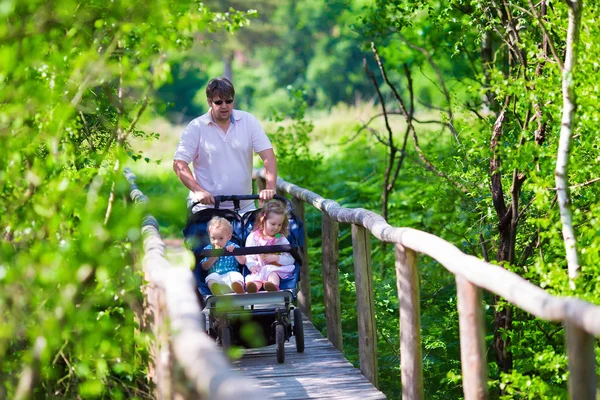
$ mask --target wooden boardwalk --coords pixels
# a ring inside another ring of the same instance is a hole
[[[252,379],[258,387],[268,394],[268,398],[292,400],[299,399],[386,399],[385,395],[374,387],[332,344],[317,331],[310,321],[304,318],[305,353],[297,353],[294,336],[285,345],[285,362],[281,364],[277,363],[275,345],[254,349],[245,349],[243,359],[233,362],[232,369]],[[166,257],[175,265],[186,265],[192,261],[193,257],[184,247],[181,239],[166,239]]]
[[[305,349],[304,353],[297,353],[293,336],[285,346],[285,363],[281,364],[277,363],[275,345],[254,349],[246,349],[243,358],[233,363],[232,369],[252,378],[258,386],[269,394],[269,398],[280,398],[289,400],[300,399],[386,399],[385,395],[374,387],[333,345],[316,330],[310,321],[304,318]]]

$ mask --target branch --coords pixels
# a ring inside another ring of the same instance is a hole
[[[79,114],[81,118],[84,125],[85,130],[87,134],[87,138],[86,138],[90,146],[91,150],[95,152],[96,150],[93,142],[91,133],[89,129],[89,127],[83,113],[80,111],[79,110]]]
[[[384,145],[384,146],[389,147],[388,143],[387,143],[379,136],[379,132],[372,128],[368,126],[364,125],[360,130],[365,129],[372,133],[375,137],[377,141]]]
[[[484,238],[482,234],[479,234],[480,245],[482,250],[482,253],[483,257],[486,262],[489,262],[489,258],[487,249]]]
[[[479,113],[476,109],[472,107],[468,101],[467,101],[466,105],[467,109],[474,113],[479,119],[483,121],[487,121],[487,119],[481,115]]]
[[[600,178],[596,178],[589,181],[582,183],[570,186],[569,187],[570,189],[575,188],[586,186],[594,183],[600,181]]]
[[[392,190],[398,177],[400,169],[403,164],[404,159],[406,155],[406,149],[409,135],[411,131],[414,131],[414,127],[412,123],[414,112],[414,93],[412,77],[410,71],[407,64],[403,64],[404,68],[407,79],[407,85],[409,92],[409,97],[410,101],[409,112],[407,116],[407,125],[403,141],[403,145],[400,154],[393,176],[387,188],[388,192]]]
[[[468,190],[461,183],[454,181],[441,171],[438,170],[426,157],[423,151],[420,147],[418,143],[418,139],[415,131],[412,129],[412,134],[414,143],[419,157],[424,164],[427,170],[444,179],[451,183],[453,187],[459,189],[463,194],[467,194]]]
[[[400,96],[395,87],[390,81],[388,77],[384,66],[381,60],[374,42],[371,42],[371,48],[378,65],[383,77],[385,82],[390,88],[395,98],[398,102],[403,113],[407,121],[412,118],[412,114],[409,114],[406,108],[403,100]]]
[[[434,70],[437,76],[448,105],[448,110],[446,110],[449,120],[449,127],[458,144],[460,141],[457,133],[454,128],[453,123],[453,116],[451,106],[451,98],[449,93],[444,82],[442,75],[437,65],[433,60],[430,54],[427,50],[416,45],[410,42],[398,31],[396,31],[400,39],[410,47],[422,53],[426,58],[428,62]]]
[[[134,130],[136,125],[139,121],[142,115],[146,109],[148,105],[148,94],[146,94],[143,101],[142,105],[138,111],[137,115],[136,116],[128,129],[119,139],[119,144],[122,145],[127,138],[133,131]],[[149,91],[150,89],[146,90]]]
[[[561,71],[565,68],[561,60],[558,56],[554,43],[546,28],[545,24],[542,17],[543,15],[538,14],[532,1],[533,0],[529,0],[529,5],[534,16],[537,20],[542,30],[545,39],[547,43],[555,60]],[[546,0],[542,0],[542,8],[545,10]],[[522,7],[514,6],[521,9],[522,11],[527,12],[527,11],[521,8]]]
[[[506,111],[506,107],[508,103],[508,98],[507,96],[502,110],[499,115],[494,125],[492,136],[490,143],[490,147],[492,151],[492,157],[490,160],[490,172],[492,188],[491,187],[492,195],[492,200],[498,216],[499,218],[503,218],[506,213],[506,204],[505,204],[501,178],[499,171],[500,166],[500,162],[498,158],[498,149],[497,149],[499,141],[502,135],[502,127]]]
[[[393,140],[391,127],[390,127],[386,109],[385,100],[382,95],[374,75],[370,69],[369,69],[365,58],[363,60],[363,64],[365,71],[370,78],[377,92],[380,102],[382,106],[383,115],[385,120],[385,125],[388,132],[389,138],[389,142],[388,146],[393,147]]]

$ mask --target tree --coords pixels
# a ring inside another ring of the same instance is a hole
[[[593,63],[582,63],[582,72],[565,72],[562,66],[562,54],[577,43],[572,34],[565,38],[561,31],[569,25],[569,32],[576,32],[578,3],[550,4],[544,1],[535,4],[523,1],[495,2],[472,1],[447,4],[435,1],[410,2],[387,0],[376,0],[363,17],[362,32],[366,40],[376,44],[390,79],[383,79],[397,85],[407,68],[422,70],[431,89],[441,92],[435,105],[442,129],[435,133],[436,140],[445,140],[454,147],[451,155],[442,157],[430,151],[440,147],[434,145],[409,147],[390,159],[388,167],[401,158],[413,159],[410,151],[415,151],[422,164],[440,178],[444,198],[455,199],[456,188],[461,188],[465,216],[455,215],[461,220],[473,221],[468,232],[459,221],[452,231],[459,237],[482,243],[481,255],[486,258],[489,251],[496,251],[496,262],[558,293],[570,293],[565,257],[557,251],[557,227],[556,192],[566,193],[569,179],[581,183],[572,187],[585,188],[572,198],[575,222],[571,223],[563,218],[563,226],[581,226],[586,232],[589,227],[581,215],[590,215],[597,201],[598,191],[590,186],[597,178],[585,163],[592,163],[597,139],[585,134],[593,129],[587,122],[562,124],[564,137],[576,137],[576,151],[568,155],[568,139],[559,141],[561,126],[557,121],[572,114],[572,93],[579,91],[592,98],[585,72],[592,73]],[[555,332],[510,307],[497,297],[493,319],[495,362],[490,370],[499,372],[495,377],[498,391],[507,395],[523,382],[522,376],[543,376],[540,381],[556,379],[555,371],[541,371],[531,367],[531,354],[547,354],[542,346],[526,344],[526,339],[544,333],[544,342],[556,347]],[[412,73],[413,83],[391,92],[402,113],[401,96],[411,97],[413,93],[419,94],[418,75]],[[587,235],[571,233],[565,236],[572,239],[567,248],[575,251],[574,240],[585,240],[586,246],[597,247],[597,242]],[[593,28],[583,41],[589,54],[598,54],[593,38],[598,32]],[[598,114],[594,107],[582,106],[579,121],[587,121]],[[582,26],[594,25],[595,8],[582,13]],[[556,97],[562,81],[565,86],[565,112],[561,110]],[[578,165],[582,170],[564,169],[566,159]],[[425,101],[416,96],[416,102],[421,104],[414,115],[424,112]],[[588,276],[578,281],[589,291],[592,284]],[[446,129],[445,121],[455,126],[457,141],[452,139],[452,129]],[[563,196],[561,213],[564,217],[569,200]],[[420,138],[432,136],[425,128],[419,131]],[[538,391],[549,390],[547,385],[539,383]],[[558,154],[560,164],[555,167],[553,158]],[[388,195],[392,202],[397,195],[392,190]],[[525,372],[515,371],[516,362]],[[565,132],[576,128],[579,133]]]
[[[128,140],[134,136],[154,137],[136,126],[153,100],[154,92],[170,75],[169,56],[190,47],[197,31],[234,29],[247,22],[244,13],[214,14],[203,6],[190,8],[189,3],[154,0],[142,7],[135,1],[104,2],[94,0],[82,3],[70,0],[50,2],[28,0],[4,4],[0,33],[2,60],[0,73],[3,89],[0,93],[0,125],[2,145],[0,156],[0,216],[1,236],[0,278],[3,289],[0,295],[0,381],[0,397],[23,399],[34,396],[130,398],[150,391],[143,375],[147,358],[143,336],[134,332],[134,312],[139,309],[140,279],[134,268],[140,213],[129,209],[117,198],[128,193],[119,169],[127,159],[139,160],[143,155],[131,147]]]

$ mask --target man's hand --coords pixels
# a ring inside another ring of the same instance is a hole
[[[197,191],[193,192],[193,195],[196,201],[200,202],[200,204],[207,205],[214,205],[215,203],[214,197],[208,192],[203,190],[201,191]]]
[[[259,196],[259,200],[262,202],[266,202],[272,199],[276,193],[276,191],[272,189],[264,189],[260,191]]]

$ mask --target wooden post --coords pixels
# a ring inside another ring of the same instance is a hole
[[[372,270],[370,252],[369,230],[361,226],[352,224],[352,238],[354,261],[355,280],[357,301],[358,326],[359,340],[359,351],[360,369],[363,374],[376,388],[378,383],[377,368],[377,341],[375,321],[374,302],[372,279]]]
[[[420,310],[419,287],[417,268],[417,257],[414,251],[397,244],[395,247],[397,284],[399,300],[401,368],[402,396],[403,400],[424,400],[421,341],[420,332]]]
[[[566,333],[569,375],[569,391],[570,399],[575,400],[593,400],[597,398],[597,381],[595,359],[595,340],[594,336],[589,334],[573,324],[566,323]]]
[[[457,301],[459,317],[461,358],[463,382],[463,391],[465,400],[482,400],[488,398],[487,381],[487,363],[485,354],[485,328],[482,309],[482,300],[481,289],[471,283],[460,275],[456,275],[457,293]]]
[[[165,300],[165,295],[164,290],[151,283],[145,287],[145,293],[147,297],[147,306],[150,310],[152,321],[152,329],[154,336],[154,342],[150,352],[153,359],[153,364],[149,367],[152,380],[154,381],[156,386],[155,393],[156,398],[160,400],[171,400],[173,396],[172,367],[172,359],[169,342],[169,338],[168,323],[166,319]]]
[[[322,212],[322,274],[326,320],[327,336],[328,340],[341,352],[343,351],[343,342],[341,322],[341,313],[338,265],[338,238],[339,226],[337,222],[330,218],[326,212]]]
[[[311,296],[310,271],[308,253],[308,243],[304,201],[292,195],[291,202],[295,214],[301,222],[304,228],[304,247],[302,251],[302,255],[303,263],[300,272],[300,290],[298,293],[298,305],[303,314],[312,322]]]

